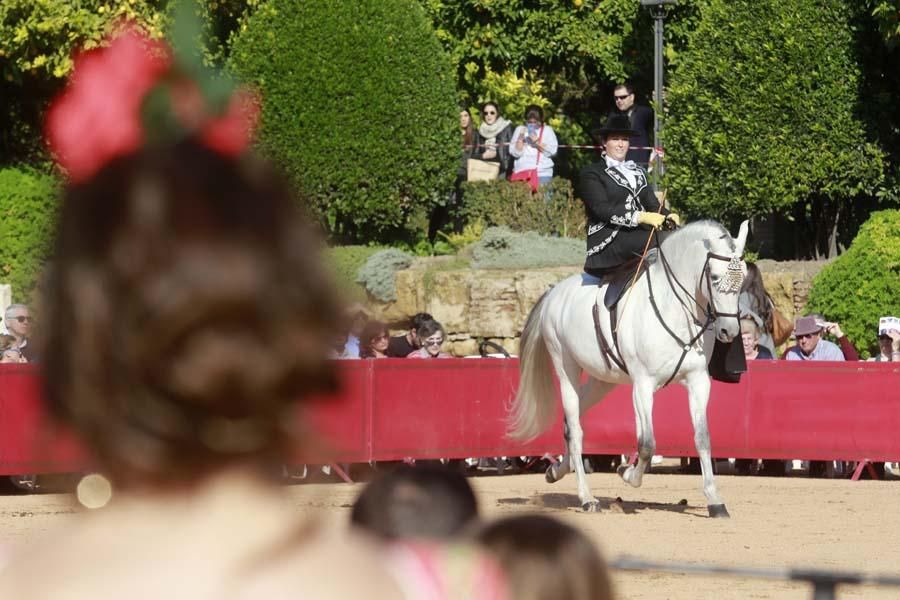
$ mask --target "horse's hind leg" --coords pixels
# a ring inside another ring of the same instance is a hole
[[[616,384],[601,381],[590,377],[586,383],[580,386],[578,394],[579,398],[579,414],[583,415],[587,410],[601,401]],[[561,479],[572,470],[572,462],[569,441],[571,435],[568,425],[568,419],[564,419],[564,434],[566,442],[565,454],[561,462],[549,466],[546,473],[546,478],[549,483],[553,483]]]
[[[588,512],[598,512],[599,504],[597,500],[591,493],[587,483],[582,457],[583,432],[580,421],[581,401],[576,386],[582,370],[572,361],[558,361],[564,364],[557,364],[557,373],[559,378],[563,409],[566,447],[566,453],[559,471],[555,474],[559,476],[571,469],[575,470],[579,499],[583,509]]]
[[[642,476],[655,451],[655,441],[652,418],[653,396],[655,389],[655,382],[651,379],[640,379],[633,382],[633,401],[636,423],[636,429],[638,445],[638,461],[636,465],[622,466],[618,469],[622,479],[634,487],[639,487],[642,482]]]
[[[690,372],[685,382],[689,396],[689,406],[694,432],[695,444],[700,461],[703,481],[703,489],[708,501],[708,509],[711,517],[726,517],[730,516],[718,493],[714,478],[711,456],[711,449],[707,418],[707,408],[710,391],[710,382],[707,372]]]

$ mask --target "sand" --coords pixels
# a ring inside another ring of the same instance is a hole
[[[861,572],[872,575],[900,575],[900,521],[897,508],[900,497],[900,481],[859,481],[818,479],[721,476],[716,481],[732,516],[730,520],[709,519],[698,475],[649,473],[640,489],[629,488],[614,474],[590,474],[589,481],[594,494],[600,499],[602,511],[592,515],[580,511],[572,475],[553,485],[537,474],[472,477],[485,518],[529,511],[547,513],[563,519],[590,534],[608,559],[629,555],[646,560],[722,566],[771,568],[798,567]],[[773,598],[782,599],[811,598],[811,587],[797,583],[716,576],[616,571],[614,577],[619,599]],[[70,494],[40,494],[0,496],[0,548],[27,544],[37,536],[79,513]],[[293,485],[284,487],[299,511],[317,511],[328,518],[346,520],[352,501],[363,484],[326,483]],[[900,597],[900,588],[847,586],[839,589],[839,598],[887,599]]]

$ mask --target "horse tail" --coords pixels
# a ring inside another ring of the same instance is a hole
[[[556,397],[549,352],[541,331],[543,305],[549,291],[544,293],[530,312],[525,324],[520,341],[520,382],[507,424],[508,436],[514,439],[525,441],[535,438],[552,424],[555,416],[554,404]]]

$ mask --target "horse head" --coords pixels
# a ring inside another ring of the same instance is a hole
[[[735,239],[723,228],[724,234],[712,237],[709,242],[705,269],[705,285],[701,286],[700,292],[708,303],[710,314],[714,321],[712,330],[719,341],[729,342],[740,334],[739,296],[746,272],[746,265],[742,258],[745,249],[748,233],[748,221],[744,220],[740,226],[738,235]]]

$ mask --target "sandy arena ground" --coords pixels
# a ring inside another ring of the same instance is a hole
[[[557,516],[587,532],[597,542],[608,559],[625,555],[656,561],[674,561],[708,565],[779,568],[789,566],[864,572],[868,574],[900,575],[900,519],[898,515],[900,481],[861,481],[789,478],[718,476],[718,484],[732,516],[730,520],[709,520],[698,475],[646,474],[642,489],[630,489],[614,474],[590,474],[589,482],[603,509],[598,515],[581,513],[571,474],[558,484],[547,484],[541,474],[472,477],[485,517],[537,511]],[[717,598],[804,599],[812,597],[810,586],[765,580],[656,573],[615,572],[618,599],[680,599]],[[40,534],[77,514],[72,496],[65,494],[43,494],[27,496],[0,496],[0,546],[25,544]],[[318,511],[328,518],[347,520],[351,503],[363,484],[328,483],[286,486],[299,511]],[[888,599],[900,597],[900,589],[849,586],[839,590],[838,598]]]

